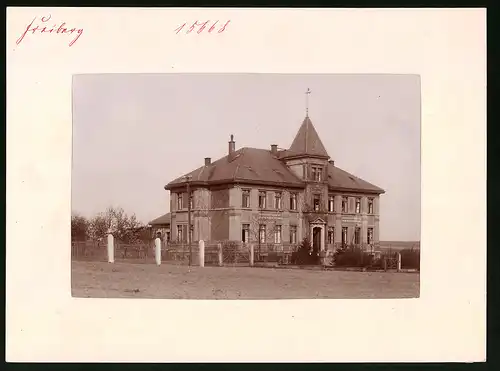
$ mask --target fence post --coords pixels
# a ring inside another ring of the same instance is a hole
[[[200,240],[199,243],[199,265],[200,267],[204,267],[205,261],[205,247],[204,240]]]
[[[401,254],[399,251],[397,254],[397,270],[398,272],[401,271]]]
[[[220,243],[216,246],[218,246],[218,264],[219,266],[223,266],[223,257],[222,244]]]
[[[250,251],[249,262],[251,267],[255,266],[254,265],[254,244],[250,244]]]
[[[108,235],[107,247],[108,253],[108,263],[114,263],[114,238],[112,234],[110,232]]]
[[[158,266],[161,265],[161,242],[160,238],[156,238],[155,241],[155,257],[156,263]]]

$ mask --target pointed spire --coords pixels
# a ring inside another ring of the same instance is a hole
[[[289,149],[290,156],[309,156],[307,155],[319,156],[329,158],[329,156],[322,142],[309,117],[306,116],[293,141]]]

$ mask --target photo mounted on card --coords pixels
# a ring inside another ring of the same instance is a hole
[[[413,75],[198,74],[82,74],[73,77],[72,250],[72,293],[78,297],[119,297],[203,299],[406,298],[419,297],[420,241],[420,77]]]
[[[485,164],[486,11],[479,9],[287,9],[183,8],[22,8],[7,9],[7,50],[6,355],[7,361],[126,362],[469,362],[485,360],[486,311]]]

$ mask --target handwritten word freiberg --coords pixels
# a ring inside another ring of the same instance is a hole
[[[18,39],[16,42],[17,46],[22,42],[28,32],[35,34],[37,31],[42,34],[45,33],[64,34],[77,35],[69,43],[70,48],[79,38],[83,32],[83,28],[71,28],[69,29],[65,27],[66,23],[64,22],[60,23],[60,25],[54,23],[53,27],[46,27],[48,26],[41,27],[44,23],[48,23],[51,18],[51,15],[39,18],[41,19],[42,25],[36,24],[35,28],[33,25],[38,17],[33,18],[32,22],[29,24],[24,32]]]
[[[207,26],[210,21],[201,22],[195,21],[191,26],[187,26],[186,29],[186,34],[188,34],[195,30],[196,27],[198,27],[197,31],[197,35],[201,33],[205,30]],[[230,22],[230,20],[228,20],[225,24],[221,26],[219,25],[219,21],[217,20],[211,25],[207,31],[209,33],[211,33],[217,29],[217,33],[221,33],[225,31],[227,26]],[[183,23],[183,24],[174,30],[177,34],[182,30],[183,30],[187,23]]]

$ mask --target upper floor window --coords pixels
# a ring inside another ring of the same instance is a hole
[[[373,198],[369,198],[368,201],[368,214],[373,214],[373,208],[374,202]]]
[[[189,205],[190,209],[193,209],[194,207],[194,195],[192,191],[190,194],[189,201]]]
[[[356,198],[355,203],[355,211],[358,215],[361,211],[361,200],[360,198]]]
[[[177,210],[182,210],[183,208],[183,195],[182,193],[178,193],[177,196]]]
[[[279,210],[280,209],[282,208],[282,194],[280,192],[276,192],[275,195],[275,197],[274,208]]]
[[[264,191],[260,191],[259,194],[258,203],[259,201],[259,208],[264,209],[266,208],[266,192]]]
[[[331,212],[335,212],[335,197],[332,195],[329,196],[328,207],[328,211]]]
[[[290,210],[297,210],[297,194],[295,193],[291,193],[290,196]]]
[[[250,190],[246,189],[245,189],[243,190],[242,191],[242,207],[245,208],[250,208]]]
[[[321,198],[319,194],[314,194],[313,197],[313,205],[314,211],[320,211],[320,208]]]
[[[317,181],[321,181],[322,179],[322,167],[316,166],[312,166],[311,168],[311,172],[312,180]]]
[[[348,211],[348,197],[343,197],[342,200],[342,211],[343,213],[347,213]]]

